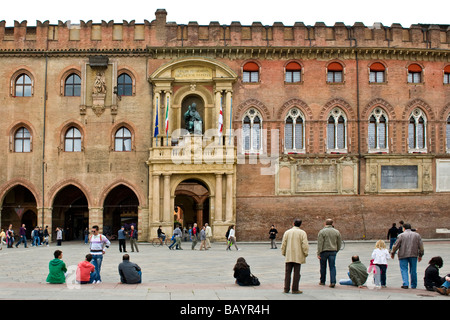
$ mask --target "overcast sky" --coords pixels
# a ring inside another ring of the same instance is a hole
[[[313,25],[317,22],[323,22],[328,26],[332,26],[337,22],[342,22],[348,25],[352,25],[356,22],[361,22],[368,26],[372,26],[374,22],[380,22],[387,27],[394,23],[399,23],[404,27],[409,27],[413,24],[421,23],[428,24],[450,24],[449,18],[450,0],[433,0],[429,2],[421,0],[379,0],[375,1],[359,0],[269,0],[182,0],[86,0],[64,1],[34,0],[22,0],[18,1],[2,0],[0,11],[0,21],[5,20],[7,26],[13,26],[15,20],[20,21],[27,20],[29,26],[36,26],[36,20],[44,21],[49,20],[51,24],[56,24],[60,20],[64,22],[69,20],[74,24],[78,24],[80,20],[87,21],[91,20],[95,23],[112,20],[118,22],[135,20],[137,24],[146,20],[151,21],[155,19],[155,10],[165,8],[168,14],[167,21],[172,21],[182,25],[194,20],[201,25],[207,25],[212,21],[217,21],[221,24],[229,25],[232,21],[238,21],[243,25],[249,25],[253,22],[260,22],[264,25],[271,25],[275,22],[281,22],[287,26],[291,26],[296,22],[302,22],[307,25]]]

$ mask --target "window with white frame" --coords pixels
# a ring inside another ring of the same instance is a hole
[[[448,66],[445,66],[444,71],[444,76],[443,83],[446,84],[450,84],[450,65],[446,65]]]
[[[65,143],[64,150],[67,152],[81,152],[82,150],[82,140],[81,133],[79,129],[75,127],[71,127],[66,131],[65,138]]]
[[[408,83],[421,83],[422,81],[422,67],[417,64],[412,64],[408,66]]]
[[[409,119],[408,132],[408,142],[409,152],[426,152],[427,145],[426,144],[426,136],[427,138],[426,129],[426,124],[427,120],[424,112],[420,109],[416,107],[411,114]]]
[[[382,108],[376,107],[370,115],[369,119],[368,134],[368,142],[369,152],[388,152],[388,118],[386,114]]]
[[[327,67],[327,83],[343,83],[344,79],[343,78],[344,69],[342,65],[340,63],[336,62],[331,62]]]
[[[17,129],[14,135],[14,152],[22,153],[23,152],[31,152],[31,135],[28,129],[24,127],[19,127],[21,128]]]
[[[19,97],[31,97],[33,92],[33,83],[29,75],[22,73],[17,77],[15,81],[14,96]]]
[[[246,83],[258,83],[259,81],[259,73],[260,69],[258,64],[254,62],[249,62],[244,65],[243,70],[243,76],[242,81]]]
[[[347,136],[347,120],[345,115],[343,111],[339,108],[334,108],[331,112],[328,119],[327,128],[327,148],[328,152],[347,152],[347,142],[346,144]]]
[[[385,66],[377,61],[370,66],[369,81],[371,83],[384,83],[385,81]]]
[[[284,137],[285,135],[284,144],[284,148],[286,153],[302,153],[305,151],[304,142],[304,134],[305,130],[304,121],[304,115],[300,110],[296,108],[292,108],[287,115],[285,120]]]
[[[296,62],[291,62],[286,65],[285,70],[285,82],[288,83],[296,83],[301,82],[301,65]]]
[[[116,131],[115,136],[115,151],[131,151],[132,147],[132,135],[129,129],[123,126]]]
[[[258,153],[262,152],[262,118],[259,112],[255,109],[251,108],[244,114],[242,126],[243,148],[244,153]]]

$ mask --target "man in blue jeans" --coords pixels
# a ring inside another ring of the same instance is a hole
[[[336,282],[336,269],[335,264],[337,252],[341,249],[341,236],[339,231],[333,227],[333,219],[327,219],[325,223],[325,227],[319,232],[318,236],[317,255],[320,262],[320,285],[325,285],[326,276],[327,268],[327,262],[330,270],[330,287],[334,289]]]
[[[92,259],[91,263],[95,266],[95,278],[93,279],[93,283],[100,283],[101,281],[100,270],[101,272],[101,267],[106,248],[109,248],[110,242],[105,236],[99,233],[99,227],[96,225],[92,227],[92,234],[89,239],[90,247],[90,254],[92,255]]]
[[[420,262],[424,253],[423,243],[420,235],[416,232],[411,230],[411,225],[406,222],[403,226],[404,232],[399,235],[396,242],[393,247],[391,253],[391,258],[394,259],[395,253],[398,251],[399,264],[403,283],[401,288],[408,289],[410,284],[412,289],[417,288],[417,262]],[[409,270],[411,284],[409,281],[408,268]]]

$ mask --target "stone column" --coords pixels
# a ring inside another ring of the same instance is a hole
[[[42,225],[43,231],[47,225],[48,226],[49,238],[49,243],[52,239],[53,232],[52,223],[52,208],[39,208],[38,206],[37,211],[37,219],[38,221],[42,221]],[[43,216],[43,221],[42,219]]]
[[[164,174],[163,177],[164,177],[163,194],[163,221],[168,223],[171,222],[171,206],[170,199],[171,201],[170,192],[170,174]]]
[[[97,225],[99,228],[99,232],[102,233],[103,231],[103,208],[89,208],[89,227],[92,228],[92,226]]]
[[[222,173],[216,173],[216,182],[215,201],[215,222],[219,222],[223,221],[222,208]]]
[[[153,221],[161,221],[160,212],[160,174],[153,174],[153,187],[152,185],[153,193],[153,205],[152,209],[153,215]]]
[[[226,177],[226,211],[225,209],[226,214],[226,218],[225,220],[230,223],[233,219],[233,174],[227,172]]]

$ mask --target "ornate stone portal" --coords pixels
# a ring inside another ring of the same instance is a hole
[[[172,234],[175,218],[180,213],[175,211],[175,199],[178,187],[188,181],[198,181],[208,190],[208,201],[203,200],[201,206],[195,206],[197,223],[202,224],[208,222],[213,232],[213,238],[222,239],[229,225],[236,223],[235,201],[236,195],[236,151],[233,144],[223,144],[229,139],[223,139],[230,133],[225,130],[223,136],[218,136],[219,114],[221,107],[225,115],[230,114],[232,85],[238,77],[230,68],[214,60],[203,58],[188,58],[173,61],[157,69],[149,78],[154,88],[153,117],[154,128],[158,125],[159,134],[154,138],[147,163],[149,167],[149,239],[156,237],[156,230],[161,225],[166,234]],[[224,128],[229,128],[230,120],[226,115],[223,122]],[[182,112],[183,101],[189,101],[188,109]],[[201,113],[197,110],[198,106],[195,99],[202,102]],[[205,217],[201,212],[208,212],[210,217]],[[190,194],[195,199],[202,195]],[[205,203],[209,203],[209,207],[205,207]]]

